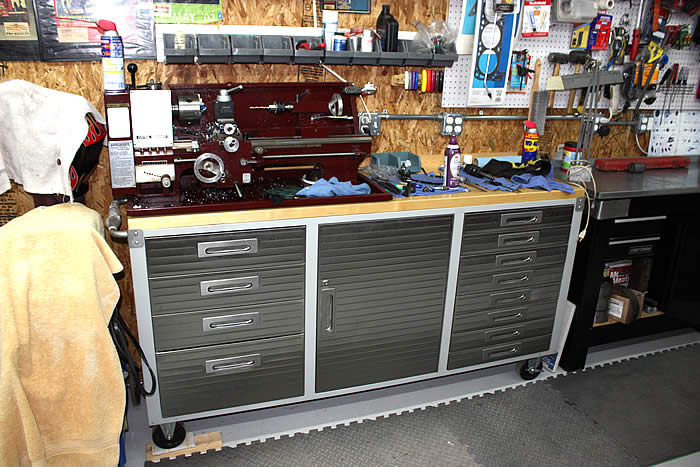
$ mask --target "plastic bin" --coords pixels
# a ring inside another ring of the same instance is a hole
[[[381,56],[381,50],[379,42],[376,38],[373,42],[373,52],[363,52],[359,50],[354,50],[352,43],[350,47],[353,52],[352,65],[377,65]]]
[[[404,65],[409,66],[421,66],[425,67],[429,66],[433,61],[433,53],[429,51],[418,52],[414,46],[413,41],[405,40],[401,40],[398,42],[403,43],[403,47],[407,54]]]
[[[379,65],[388,66],[399,66],[403,65],[405,61],[408,57],[408,53],[405,45],[405,41],[399,40],[399,51],[395,52],[387,52],[381,51],[378,63]]]
[[[262,59],[262,63],[279,64],[287,64],[292,62],[294,55],[294,48],[292,44],[292,38],[288,36],[282,36],[266,35],[262,37],[263,52]]]
[[[175,48],[175,34],[163,34],[164,43],[165,63],[168,64],[191,64],[195,63],[195,58],[197,51],[197,44],[195,35],[190,34],[186,34],[185,48]]]
[[[372,153],[370,156],[370,164],[377,166],[387,166],[399,169],[404,161],[410,161],[411,166],[407,169],[412,173],[417,173],[421,172],[421,161],[420,156],[410,152],[393,152],[389,153]]]
[[[458,59],[458,53],[457,55],[455,44],[453,44],[443,53],[434,53],[432,62],[431,62],[430,66],[435,67],[451,67],[454,62]]]
[[[321,36],[308,36],[302,37],[295,36],[291,37],[294,50],[294,64],[318,64],[322,62],[324,55],[324,50],[315,50],[297,49],[296,45],[301,42],[309,42],[312,46],[316,46],[323,42]]]
[[[218,34],[197,34],[197,41],[198,48],[197,61],[200,63],[229,63],[231,54],[231,45],[229,37],[230,36]]]
[[[261,37],[253,35],[230,35],[231,47],[231,63],[261,63],[263,51]]]

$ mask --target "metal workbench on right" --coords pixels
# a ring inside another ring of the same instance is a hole
[[[589,347],[671,330],[700,326],[700,287],[695,283],[700,275],[700,169],[697,157],[690,157],[690,166],[682,168],[646,170],[637,174],[626,171],[609,172],[593,169],[597,190],[588,184],[591,199],[590,217],[586,235],[577,250],[568,298],[577,306],[560,365],[568,371],[584,368]]]

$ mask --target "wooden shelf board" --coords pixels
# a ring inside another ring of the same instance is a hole
[[[653,317],[663,315],[664,313],[660,311],[656,311],[658,312],[648,313],[644,313],[640,315],[637,319],[641,319]],[[608,321],[600,323],[595,323],[594,322],[593,327],[597,327],[609,325],[614,324],[623,324],[618,321],[608,320]]]

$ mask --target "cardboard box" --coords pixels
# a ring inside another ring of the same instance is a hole
[[[637,319],[643,309],[646,292],[642,292],[629,288],[613,287],[612,293],[608,305],[608,317],[610,320],[628,324]]]

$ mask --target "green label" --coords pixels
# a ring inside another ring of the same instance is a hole
[[[156,23],[164,24],[207,24],[223,21],[222,9],[219,1],[215,4],[206,3],[175,3],[156,1],[154,4],[154,17]]]

